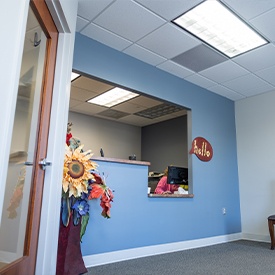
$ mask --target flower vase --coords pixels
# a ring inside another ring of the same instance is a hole
[[[81,222],[79,222],[77,226],[73,224],[72,215],[69,220],[69,223],[67,227],[63,225],[61,218],[60,220],[60,224],[58,244],[57,261],[56,271],[56,275],[77,275],[82,274],[87,272],[82,256],[80,245],[80,238]]]

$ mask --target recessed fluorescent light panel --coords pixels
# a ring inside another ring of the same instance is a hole
[[[266,40],[245,23],[224,5],[218,1],[214,0],[207,0],[187,12],[174,20],[172,22],[181,27],[224,54],[230,58],[231,58],[263,45],[269,42]]]
[[[73,81],[81,75],[73,72],[71,74],[71,83]]]
[[[87,101],[90,103],[91,103],[107,107],[111,107],[118,104],[138,96],[139,94],[134,93],[127,90],[125,90],[121,88],[116,87],[96,97],[89,100]]]

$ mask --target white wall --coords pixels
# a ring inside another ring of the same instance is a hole
[[[137,156],[137,160],[141,160],[141,128],[136,126],[129,125],[117,122],[94,117],[86,115],[70,112],[69,115],[69,121],[73,123],[72,130],[73,136],[79,138],[84,146],[84,150],[92,149],[94,156],[100,156],[100,150],[102,147],[106,158],[107,157],[114,158],[128,159],[129,155],[135,154]]]
[[[238,163],[239,167],[240,197],[243,236],[252,239],[269,241],[269,236],[267,222],[267,217],[272,214],[275,214],[275,125],[275,110],[274,106],[275,100],[275,92],[271,92],[235,102],[236,129],[237,133]]]

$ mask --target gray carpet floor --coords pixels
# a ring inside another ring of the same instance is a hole
[[[232,242],[205,247],[164,254],[119,262],[115,263],[92,267],[88,269],[88,275],[179,275],[186,274],[190,275],[194,274],[205,275],[220,275],[224,274],[229,275],[275,275],[275,250],[270,250],[270,244],[268,243],[241,240]]]

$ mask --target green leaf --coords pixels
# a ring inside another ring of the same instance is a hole
[[[88,213],[84,216],[82,216],[81,223],[80,239],[82,243],[82,237],[85,233],[86,229],[89,219],[89,213]]]
[[[63,225],[67,227],[69,223],[70,211],[70,205],[69,198],[67,197],[62,197],[62,214],[61,212],[62,221]]]
[[[72,214],[73,218],[73,223],[75,226],[79,224],[79,221],[80,219],[78,215],[78,211],[77,210],[73,210],[73,216]]]

